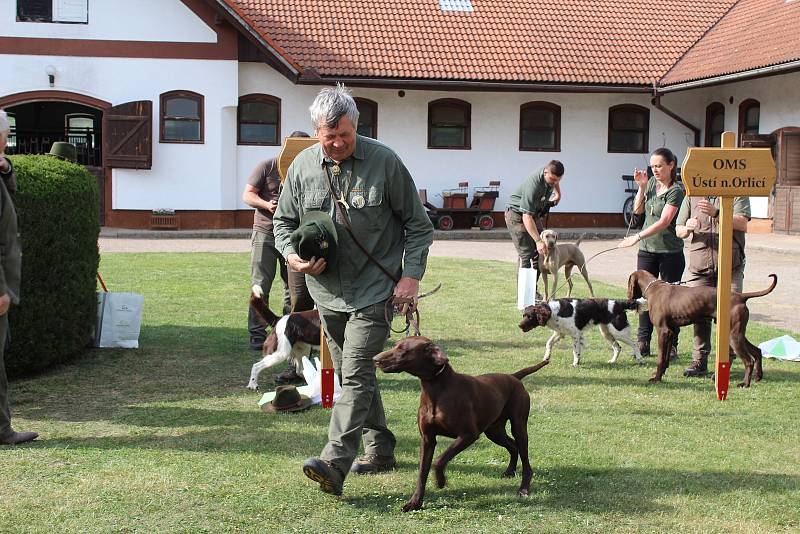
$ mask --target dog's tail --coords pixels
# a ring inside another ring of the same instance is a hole
[[[274,327],[280,318],[273,313],[269,308],[267,299],[264,294],[263,289],[258,285],[253,285],[251,289],[252,291],[250,299],[250,305],[257,313],[270,327]]]
[[[618,300],[616,301],[620,306],[623,310],[634,310],[638,313],[642,313],[648,311],[648,304],[646,298],[638,298],[636,299]]]
[[[549,360],[543,360],[543,361],[533,366],[522,369],[516,372],[511,375],[520,380],[529,375],[534,373],[549,363]]]
[[[574,244],[574,246],[578,247],[586,235],[586,233],[583,233],[582,235],[578,237],[578,238]]]
[[[744,293],[739,294],[745,301],[751,298],[765,296],[773,291],[777,284],[777,274],[770,274],[769,276],[773,279],[770,287],[760,291]]]

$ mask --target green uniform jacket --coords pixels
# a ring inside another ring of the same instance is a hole
[[[390,272],[400,276],[421,279],[426,269],[428,250],[433,238],[433,227],[421,202],[413,179],[399,157],[388,147],[372,139],[358,135],[353,155],[339,164],[341,171],[338,185],[350,207],[347,211],[354,233],[363,246]],[[289,236],[299,225],[300,219],[306,211],[319,210],[328,212],[335,222],[338,238],[336,259],[318,276],[306,276],[309,292],[318,304],[334,311],[354,311],[390,298],[395,284],[353,242],[345,227],[337,219],[325,169],[325,158],[320,144],[316,144],[299,153],[289,168],[273,221],[276,247],[285,257],[294,252]]]
[[[685,197],[678,214],[676,224],[684,226],[690,217],[695,217],[698,221],[698,228],[693,231],[690,236],[689,255],[689,271],[694,274],[702,275],[716,273],[718,262],[719,236],[719,223],[718,219],[699,212],[697,208],[698,202],[707,197]],[[740,267],[745,261],[745,232],[734,229],[732,243],[732,269],[734,270]],[[750,219],[751,213],[749,197],[735,197],[733,203],[733,215],[740,215]],[[720,205],[720,200],[718,196],[711,202],[719,211]]]
[[[509,197],[506,207],[518,213],[527,213],[532,215],[536,215],[543,211],[546,206],[549,199],[553,192],[553,187],[547,184],[544,178],[544,167],[542,167],[531,176],[524,180],[520,187]]]
[[[0,227],[0,295],[7,294],[14,304],[19,304],[21,273],[21,249],[19,241],[17,222],[17,215],[9,191],[13,192],[16,188],[16,180],[12,169],[6,174],[0,174]]]
[[[659,220],[663,210],[669,204],[679,209],[684,198],[684,191],[681,183],[675,182],[661,195],[656,194],[656,177],[650,177],[645,190],[645,216],[643,228],[647,228]],[[652,253],[671,253],[682,251],[684,245],[683,240],[677,237],[676,232],[677,213],[666,228],[656,234],[643,238],[639,246],[640,250]]]

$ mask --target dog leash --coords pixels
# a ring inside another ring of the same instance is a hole
[[[421,336],[420,325],[420,318],[417,305],[419,300],[435,293],[441,288],[441,282],[433,289],[414,298],[408,297],[395,297],[386,301],[384,314],[391,331],[395,333],[403,333],[408,336],[413,326],[414,335]],[[396,330],[391,326],[393,321],[394,316],[403,314],[402,309],[406,305],[405,319],[406,323],[405,328]]]
[[[582,272],[586,265],[591,261],[602,254],[615,250],[617,250],[617,246],[611,248],[600,251],[592,256],[587,260],[579,267],[578,272]],[[558,290],[562,288],[567,284],[568,284],[574,274],[573,272],[569,277],[565,277],[565,280],[558,286],[554,289],[552,294],[556,294]],[[632,227],[634,217],[631,217],[628,224],[625,235],[623,239],[629,237]],[[549,208],[548,211],[549,214]]]
[[[408,334],[413,326],[415,335],[420,335],[420,315],[417,306],[419,299],[430,295],[442,288],[440,283],[434,289],[422,295],[415,297],[394,297],[387,299],[385,307],[385,316],[392,332]],[[335,207],[344,226],[352,240],[367,258],[375,264],[396,286],[399,282],[399,278],[391,272],[366,249],[356,237],[349,220],[348,215],[342,206],[348,206],[344,199],[345,191],[338,196],[334,193],[333,177],[329,165],[324,165],[328,182],[329,191],[333,199]],[[395,315],[403,314],[402,309],[405,309],[405,318],[406,324],[404,330],[393,330],[392,325],[392,320]]]
[[[600,251],[593,255],[587,260],[579,267],[578,272],[581,272],[585,267],[591,261],[602,254],[615,250],[619,250],[616,246],[611,248]],[[552,294],[556,294],[557,291],[565,286],[571,279],[575,274],[574,272],[568,276],[570,277],[566,277],[564,281],[558,286],[553,290]]]

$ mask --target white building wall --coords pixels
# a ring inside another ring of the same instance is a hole
[[[378,139],[395,149],[411,171],[419,188],[426,188],[433,204],[442,202],[436,195],[464,180],[474,187],[501,180],[501,193],[496,209],[501,211],[508,197],[528,175],[553,158],[565,163],[564,198],[557,211],[619,213],[626,195],[620,176],[647,165],[648,154],[613,154],[607,152],[608,108],[630,102],[650,108],[650,151],[666,145],[682,159],[694,139],[691,131],[650,105],[649,94],[471,92],[406,90],[403,98],[396,89],[355,88],[353,94],[378,102]],[[17,56],[0,54],[0,72],[15,73],[0,79],[0,95],[39,90],[61,90],[87,95],[116,104],[136,100],[153,100],[153,166],[152,170],[113,170],[113,209],[147,209],[162,208],[209,210],[247,209],[240,197],[249,174],[260,160],[277,155],[281,147],[236,146],[236,108],[240,94],[265,93],[282,98],[282,137],[297,129],[311,131],[307,109],[320,87],[295,85],[267,65],[232,61],[201,60]],[[89,3],[89,24],[44,24],[15,22],[16,1],[0,0],[2,35],[94,39],[213,42],[217,35],[179,0],[106,1]],[[662,103],[697,126],[703,126],[706,105],[715,100],[725,104],[727,128],[737,130],[739,102],[748,97],[761,101],[761,133],[768,133],[781,126],[800,125],[800,106],[796,106],[800,73],[666,94]],[[159,144],[159,94],[179,88],[194,91],[205,96],[205,144]],[[438,98],[459,98],[472,104],[471,150],[427,149],[427,103]],[[518,150],[519,109],[523,102],[544,100],[562,106],[561,151],[552,153]],[[44,69],[51,64],[57,69],[55,88],[49,88]],[[754,215],[760,216],[759,200],[754,199]]]
[[[314,135],[308,111],[309,106],[319,90],[317,86],[297,86],[275,70],[259,63],[241,63],[238,72],[239,88],[239,96],[256,93],[274,96],[281,99],[281,138],[285,138],[294,131],[301,130]],[[236,177],[238,196],[237,200],[239,209],[250,209],[241,199],[242,192],[252,171],[260,161],[277,156],[280,152],[282,146],[254,146],[242,145],[236,147],[238,173]],[[234,132],[234,145],[237,137]]]
[[[629,102],[650,108],[650,96],[641,94],[604,94],[423,91],[405,90],[405,97],[399,97],[397,89],[369,89],[353,87],[354,96],[368,98],[378,103],[378,139],[393,148],[400,156],[413,175],[418,188],[427,188],[430,202],[441,206],[441,199],[435,196],[443,190],[455,187],[459,181],[469,181],[470,187],[485,186],[491,180],[501,180],[501,193],[496,208],[500,212],[508,198],[526,177],[552,159],[562,160],[566,169],[562,186],[563,200],[557,209],[564,212],[594,212],[619,213],[626,196],[621,176],[648,165],[648,154],[612,154],[607,152],[608,108]],[[240,95],[259,92],[282,98],[282,137],[297,129],[309,130],[308,107],[320,88],[316,86],[296,86],[265,65],[246,63],[240,67]],[[472,103],[471,150],[427,149],[427,111],[429,102],[441,98],[457,98]],[[521,104],[534,100],[543,100],[560,105],[562,114],[561,152],[528,152],[519,150],[519,112]],[[665,145],[682,154],[693,140],[692,132],[652,107],[650,121],[650,151]],[[262,159],[277,155],[281,147],[240,147],[239,151],[239,186],[242,190],[250,171]]]
[[[38,90],[56,90],[82,94],[110,102],[114,105],[136,100],[153,100],[153,164],[151,170],[113,169],[112,205],[114,209],[147,209],[161,208],[218,210],[237,208],[236,199],[229,193],[223,195],[223,176],[236,176],[234,157],[223,162],[223,154],[232,155],[236,144],[235,127],[235,108],[237,104],[237,61],[116,58],[87,58],[44,56],[13,56],[0,54],[0,72],[15,72],[16,76],[0,79],[0,94],[5,95]],[[204,96],[205,140],[204,144],[189,144],[159,143],[159,94],[180,89],[195,91]],[[48,64],[57,68],[55,87],[49,87],[44,69]]]
[[[662,99],[663,104],[702,129],[704,135],[706,107],[715,101],[725,105],[725,126],[726,130],[738,133],[739,106],[744,100],[752,98],[760,102],[759,134],[768,134],[778,129],[791,126],[800,127],[800,72],[742,81],[704,88],[668,93]],[[768,218],[768,197],[751,197],[751,211],[754,218]]]
[[[89,0],[88,5],[88,24],[16,22],[17,0],[0,0],[0,26],[3,36],[17,37],[136,41],[203,42],[216,42],[217,34],[200,19],[180,0]]]

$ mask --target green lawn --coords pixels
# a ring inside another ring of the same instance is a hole
[[[259,411],[257,394],[244,388],[256,355],[247,348],[248,255],[242,254],[103,254],[101,271],[111,290],[145,294],[144,324],[138,350],[94,350],[73,364],[11,385],[13,420],[19,430],[37,430],[43,439],[30,445],[0,449],[0,532],[599,532],[798,532],[800,528],[800,394],[800,365],[765,360],[765,380],[746,390],[732,388],[726,402],[716,401],[711,380],[682,378],[680,371],[689,362],[690,331],[681,334],[680,362],[668,370],[663,384],[648,385],[655,358],[639,368],[627,354],[613,367],[606,363],[611,352],[594,331],[580,369],[572,369],[570,344],[563,340],[550,365],[524,381],[533,399],[529,421],[530,455],[535,472],[529,499],[515,496],[519,481],[499,478],[507,460],[506,452],[483,438],[450,463],[448,486],[440,491],[430,480],[423,511],[406,514],[399,512],[416,482],[419,439],[415,421],[419,382],[409,375],[380,375],[389,421],[398,438],[398,470],[388,475],[348,478],[343,498],[324,495],[300,471],[302,459],[318,453],[325,441],[329,412],[318,407],[296,414],[272,415]],[[423,288],[442,282],[442,291],[422,302],[422,331],[443,346],[456,370],[467,373],[512,372],[541,359],[549,330],[521,333],[514,304],[516,275],[510,263],[433,258]],[[785,332],[751,323],[748,336],[755,344]],[[623,289],[595,284],[599,295],[622,296]],[[733,366],[732,383],[740,380],[743,370],[739,361]],[[264,386],[282,366],[260,376]],[[440,438],[439,453],[451,441]]]

